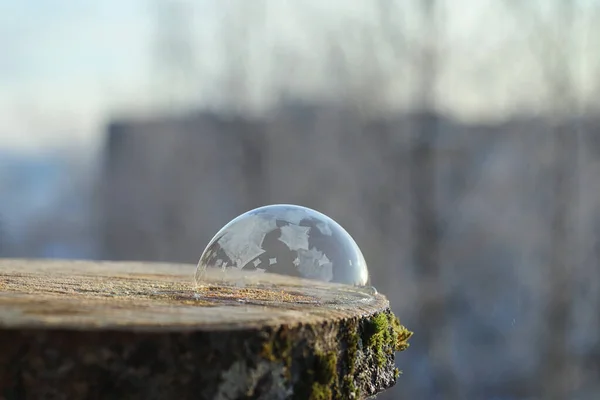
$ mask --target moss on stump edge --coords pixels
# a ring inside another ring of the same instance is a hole
[[[296,328],[307,330],[299,335],[311,341],[316,349],[312,357],[297,356],[290,336],[297,336],[284,327],[264,342],[261,354],[267,361],[280,363],[283,367],[283,373],[295,383],[290,391],[292,398],[316,400],[341,399],[360,399],[377,394],[381,388],[386,389],[394,385],[401,372],[395,366],[395,353],[406,350],[409,345],[408,341],[413,333],[400,324],[399,320],[389,309],[364,319],[356,318],[338,322],[338,329],[325,326],[320,327],[326,332],[331,332],[331,335],[322,335],[310,328]]]

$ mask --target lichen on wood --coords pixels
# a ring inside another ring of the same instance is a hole
[[[234,399],[359,399],[376,394],[395,384],[399,372],[395,367],[395,353],[406,349],[411,334],[391,312],[384,296],[341,285],[305,282],[282,276],[267,276],[255,285],[244,287],[222,286],[214,282],[197,288],[192,281],[194,266],[144,263],[108,263],[20,260],[0,260],[0,398],[104,398],[157,399],[167,398]]]

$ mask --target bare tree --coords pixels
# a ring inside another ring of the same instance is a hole
[[[222,80],[220,82],[220,91],[223,98],[225,108],[238,114],[250,112],[256,101],[256,92],[253,86],[257,77],[256,69],[254,64],[258,57],[266,55],[260,52],[262,42],[260,36],[263,33],[266,21],[267,6],[264,0],[250,1],[229,0],[221,3],[220,8],[222,15],[219,34],[222,42],[222,56],[224,60]]]
[[[543,397],[549,399],[563,399],[569,397],[570,375],[569,367],[570,359],[567,345],[574,269],[572,264],[576,261],[573,255],[571,208],[577,204],[574,187],[578,153],[577,146],[577,130],[565,120],[577,114],[577,101],[573,71],[573,57],[571,53],[574,46],[573,33],[577,6],[575,1],[561,1],[555,8],[555,26],[560,28],[562,39],[556,49],[547,49],[554,54],[550,56],[549,65],[542,67],[548,70],[546,74],[554,103],[562,118],[554,127],[554,158],[555,162],[554,181],[554,209],[552,223],[550,274],[549,290],[546,305],[546,334],[542,343],[545,359],[542,364],[541,379]]]
[[[545,360],[542,364],[542,378],[540,382],[544,391],[544,398],[552,398],[561,399],[569,397],[569,363],[570,359],[567,347],[569,321],[572,296],[572,275],[574,271],[571,240],[571,209],[576,203],[574,184],[574,179],[577,153],[577,132],[562,123],[554,129],[554,155],[555,165],[553,190],[554,196],[554,210],[552,220],[551,235],[550,278],[546,308],[546,328],[542,347]]]
[[[402,204],[401,197],[405,188],[400,185],[402,174],[406,172],[408,165],[406,146],[399,136],[401,127],[391,127],[392,132],[387,135],[387,147],[390,154],[390,171],[384,198],[383,204],[382,227],[383,236],[389,238],[390,257],[389,264],[394,266],[396,253],[391,250],[398,235],[397,229],[399,225],[395,210]],[[393,74],[400,70],[399,66],[407,61],[408,57],[404,21],[402,17],[402,4],[394,0],[378,0],[377,5],[377,13],[379,25],[382,32],[383,41],[392,51],[394,62],[392,69]]]
[[[192,8],[190,4],[181,0],[156,0],[155,6],[156,18],[155,67],[157,71],[155,78],[159,85],[159,91],[166,96],[168,107],[173,108],[181,107],[182,103],[187,100],[197,81],[196,49],[192,29]]]
[[[575,184],[578,165],[578,134],[577,125],[568,121],[578,117],[579,106],[574,57],[573,52],[576,44],[575,31],[579,9],[578,1],[561,1],[552,1],[549,16],[545,16],[541,6],[531,2],[510,1],[510,5],[525,31],[529,28],[529,48],[536,60],[549,96],[550,111],[553,118],[554,167],[553,176],[553,210],[550,230],[549,281],[546,292],[545,323],[540,343],[542,359],[540,363],[539,391],[544,399],[562,399],[570,397],[570,358],[567,346],[570,315],[575,257],[574,253],[572,213],[572,208],[577,205]]]
[[[7,239],[6,234],[3,215],[1,213],[0,215],[0,257],[4,256],[7,250],[8,246],[6,246]]]
[[[445,311],[443,295],[444,291],[440,276],[440,231],[436,188],[437,166],[436,144],[439,132],[438,119],[436,107],[437,102],[436,89],[438,80],[440,31],[438,15],[440,9],[438,0],[422,0],[419,4],[420,21],[423,28],[417,64],[418,69],[417,82],[417,124],[412,134],[412,142],[410,152],[410,181],[413,200],[413,260],[419,281],[419,290],[421,310],[418,315],[418,322],[420,339],[433,367],[433,392],[449,399],[460,398],[458,386],[448,361],[448,348],[446,340],[442,340],[445,334],[447,316]]]

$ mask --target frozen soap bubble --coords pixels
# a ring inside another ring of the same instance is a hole
[[[305,207],[293,205],[269,205],[249,211],[235,218],[221,229],[210,242],[202,254],[196,270],[196,283],[202,285],[208,269],[247,271],[254,273],[264,272],[295,276],[308,279],[362,286],[367,285],[369,277],[366,262],[358,246],[348,232],[332,219],[319,212]]]

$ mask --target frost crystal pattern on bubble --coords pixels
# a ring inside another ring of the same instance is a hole
[[[325,254],[313,248],[309,250],[302,249],[298,251],[298,257],[299,261],[298,266],[301,276],[312,279],[316,279],[329,282],[333,277],[332,264]]]
[[[247,263],[265,252],[266,251],[260,247],[266,234],[276,228],[276,223],[274,219],[268,219],[257,216],[249,216],[248,218],[242,219],[236,224],[236,230],[224,232],[223,236],[218,241],[218,243],[230,259],[236,264],[238,268],[242,268]]]
[[[328,217],[316,211],[301,206],[285,205],[273,205],[252,210],[236,218],[219,231],[211,241],[200,258],[196,275],[197,280],[200,284],[207,269],[217,268],[221,270],[236,269],[253,273],[276,273],[329,282],[336,282],[363,286],[368,283],[368,271],[363,255],[352,237],[338,224]]]
[[[281,235],[279,239],[282,242],[287,245],[290,250],[295,250],[308,249],[309,245],[309,240],[308,233],[311,228],[302,226],[294,225],[286,225],[281,227]]]

